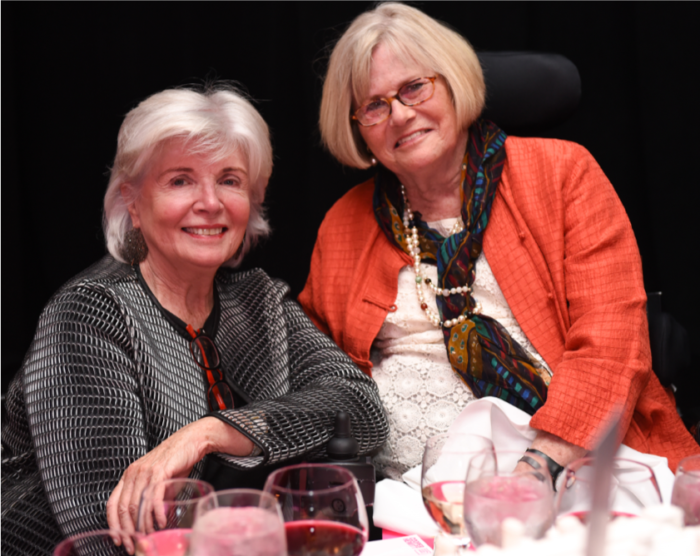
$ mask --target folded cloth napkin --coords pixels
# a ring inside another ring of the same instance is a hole
[[[402,475],[403,482],[390,479],[381,480],[376,486],[373,519],[376,526],[409,535],[416,534],[425,537],[433,537],[439,532],[438,527],[429,515],[423,504],[421,493],[421,466],[419,465]],[[530,415],[498,398],[484,397],[469,404],[455,420],[448,430],[452,433],[478,434],[491,439],[496,450],[511,450],[524,452],[535,438],[537,431],[529,427]],[[616,456],[647,464],[655,473],[664,503],[669,503],[673,486],[674,476],[668,466],[666,458],[639,452],[622,444]]]

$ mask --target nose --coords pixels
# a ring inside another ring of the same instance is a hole
[[[202,182],[198,190],[198,197],[195,204],[195,209],[211,213],[218,212],[222,207],[222,203],[219,195],[219,191],[216,182],[214,180]]]
[[[396,126],[403,126],[415,116],[415,112],[413,107],[407,106],[398,101],[398,99],[394,99],[391,104],[390,124]]]

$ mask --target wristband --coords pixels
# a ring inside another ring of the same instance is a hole
[[[556,492],[556,480],[564,469],[564,467],[559,464],[547,455],[537,449],[528,448],[525,452],[534,454],[540,457],[545,461],[552,480],[552,485],[555,492]],[[535,469],[540,469],[541,467],[540,463],[533,458],[525,455],[518,461],[523,461]]]

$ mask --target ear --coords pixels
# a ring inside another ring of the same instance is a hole
[[[132,220],[132,224],[133,228],[140,228],[141,226],[140,218],[138,208],[136,205],[136,191],[132,184],[128,183],[122,183],[120,187],[120,193],[126,205]]]

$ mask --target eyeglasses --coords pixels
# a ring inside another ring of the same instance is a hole
[[[388,118],[392,113],[391,104],[393,100],[397,100],[405,106],[415,106],[429,100],[433,96],[435,89],[435,82],[437,76],[432,77],[424,77],[416,79],[407,83],[401,87],[396,95],[391,97],[374,99],[361,106],[351,117],[363,126],[372,126],[382,122]]]
[[[188,324],[187,329],[188,333],[192,336],[189,347],[195,361],[199,367],[206,371],[207,378],[210,385],[207,392],[207,399],[210,411],[229,409],[234,407],[233,395],[229,386],[224,379],[220,366],[220,358],[219,353],[212,339],[200,330],[196,331],[192,326]],[[215,378],[214,372],[218,372],[217,378]]]

